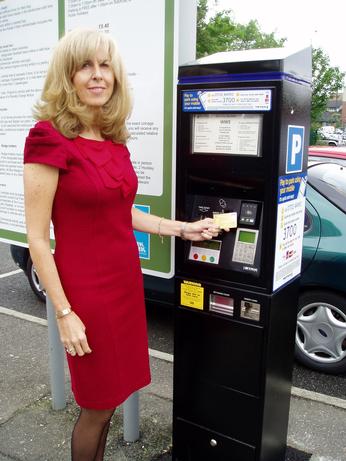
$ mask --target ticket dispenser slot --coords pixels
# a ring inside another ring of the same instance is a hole
[[[177,98],[177,141],[176,218],[184,222],[212,218],[222,231],[212,240],[193,242],[177,239],[175,248],[176,292],[174,348],[173,443],[172,461],[285,461],[285,456],[296,321],[295,306],[298,300],[299,274],[304,222],[304,207],[311,87],[311,49],[305,49],[291,54],[286,50],[255,50],[210,56],[180,68]],[[294,221],[302,231],[288,242],[283,229]]]
[[[229,316],[233,316],[234,314],[234,300],[230,295],[226,294],[212,293],[211,295],[210,293],[209,309],[210,311],[215,312],[221,313]]]

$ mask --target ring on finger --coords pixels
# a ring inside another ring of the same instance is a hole
[[[70,348],[66,347],[65,349],[67,350],[65,351],[71,355],[75,355],[76,353],[76,352],[75,348],[71,347]]]

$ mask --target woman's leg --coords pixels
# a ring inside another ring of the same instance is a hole
[[[102,458],[96,458],[100,446],[100,453],[104,450],[109,424],[115,409],[103,410],[97,410],[81,408],[79,416],[72,433],[71,447],[72,461],[96,461],[102,460]]]
[[[106,425],[101,436],[99,444],[96,455],[94,461],[103,461],[103,458],[105,450],[107,438],[108,433],[110,425],[110,420]]]

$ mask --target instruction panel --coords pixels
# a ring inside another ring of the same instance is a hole
[[[262,114],[195,114],[193,117],[193,138],[192,153],[200,153],[219,154],[236,155],[259,156],[260,152],[262,127]]]

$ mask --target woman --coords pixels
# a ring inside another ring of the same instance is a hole
[[[164,236],[177,236],[192,240],[211,239],[219,231],[211,219],[190,223],[184,223],[143,213],[132,206],[137,187],[137,179],[130,161],[126,143],[129,136],[125,125],[131,106],[126,75],[115,45],[109,36],[90,30],[74,30],[62,38],[55,49],[48,71],[40,103],[36,105],[35,115],[39,122],[31,129],[26,141],[24,156],[24,176],[26,219],[29,247],[34,264],[54,306],[61,340],[66,349],[73,393],[81,409],[72,434],[71,448],[73,461],[101,461],[103,457],[110,420],[115,409],[132,393],[150,382],[143,287],[137,246],[132,229]],[[49,231],[51,219],[54,226],[56,245],[54,258],[50,250]]]

